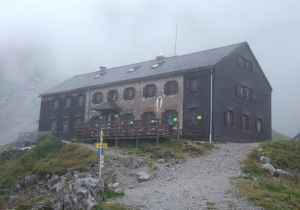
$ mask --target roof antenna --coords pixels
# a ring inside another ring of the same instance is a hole
[[[177,21],[176,24],[176,35],[175,42],[175,46],[174,57],[176,55],[176,51],[177,37]]]

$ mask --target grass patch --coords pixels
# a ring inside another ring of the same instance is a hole
[[[105,191],[104,194],[107,200],[108,199],[115,198],[124,197],[124,193],[116,193],[113,191]]]
[[[241,163],[243,164],[242,171],[250,174],[250,179],[237,180],[235,183],[238,194],[247,195],[251,204],[258,205],[266,209],[300,209],[300,179],[299,174],[295,173],[295,178],[281,177],[274,177],[259,167],[259,159],[263,154],[253,150]],[[271,164],[276,168],[297,172],[300,166],[300,142],[292,141],[271,141],[262,143],[261,146],[268,157],[272,160]],[[251,179],[251,177],[260,178],[257,180]]]
[[[198,142],[194,142],[185,140],[179,140],[165,139],[167,140],[160,141],[159,146],[157,147],[155,142],[150,142],[146,141],[142,142],[139,143],[138,148],[140,150],[135,150],[135,144],[133,143],[124,143],[120,144],[120,148],[125,149],[128,153],[132,154],[134,153],[138,155],[142,155],[146,153],[148,153],[153,154],[153,158],[156,159],[164,159],[168,157],[172,157],[172,158],[184,160],[186,155],[193,157],[194,157],[205,154],[206,151],[211,151],[214,146],[211,144]]]
[[[20,180],[26,176],[36,173],[41,174],[39,175],[54,173],[61,175],[97,162],[98,158],[97,152],[90,149],[78,143],[66,144],[65,146],[60,139],[53,136],[49,135],[47,136],[43,136],[38,139],[35,147],[28,151],[25,155],[21,156],[16,155],[8,160],[0,159],[0,188],[8,187],[20,182]]]
[[[99,205],[94,207],[93,210],[102,210],[106,209],[113,210],[138,210],[138,208],[131,207],[126,205],[120,204],[108,204],[102,203],[104,204],[99,204]]]

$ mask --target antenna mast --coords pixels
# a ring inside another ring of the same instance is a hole
[[[176,55],[176,51],[177,37],[177,21],[176,24],[176,33],[175,42],[175,46],[174,57]]]

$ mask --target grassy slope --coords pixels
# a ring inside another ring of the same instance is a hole
[[[272,139],[273,141],[280,140],[291,140],[291,137],[286,136],[283,134],[279,133],[274,130],[272,130]]]
[[[8,187],[20,182],[22,178],[23,178],[34,173],[39,173],[40,175],[54,173],[59,174],[63,174],[78,169],[82,168],[86,166],[98,162],[98,156],[96,151],[93,151],[86,147],[82,145],[75,143],[64,145],[61,140],[53,136],[43,136],[37,140],[37,145],[29,151],[24,155],[20,157],[16,155],[12,158],[8,160],[0,159],[0,189],[4,187]]]
[[[242,179],[237,181],[236,184],[239,194],[243,194],[248,196],[252,204],[258,205],[266,209],[300,209],[300,178],[299,174],[300,162],[300,142],[296,141],[273,141],[269,142],[264,142],[261,146],[265,152],[252,151],[247,158],[241,162],[245,166],[241,167],[244,173],[249,173],[250,175],[248,179]],[[261,156],[266,156],[271,158],[271,164],[277,169],[281,169],[292,172],[295,177],[293,178],[272,176],[270,173],[262,169],[259,165]]]

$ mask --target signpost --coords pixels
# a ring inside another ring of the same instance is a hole
[[[99,156],[99,179],[101,179],[101,168],[102,168],[104,164],[103,165],[104,159],[103,157],[104,153],[104,148],[107,148],[107,143],[103,143],[103,132],[101,128],[100,133],[99,144],[96,144],[96,147],[100,149],[98,150]]]

